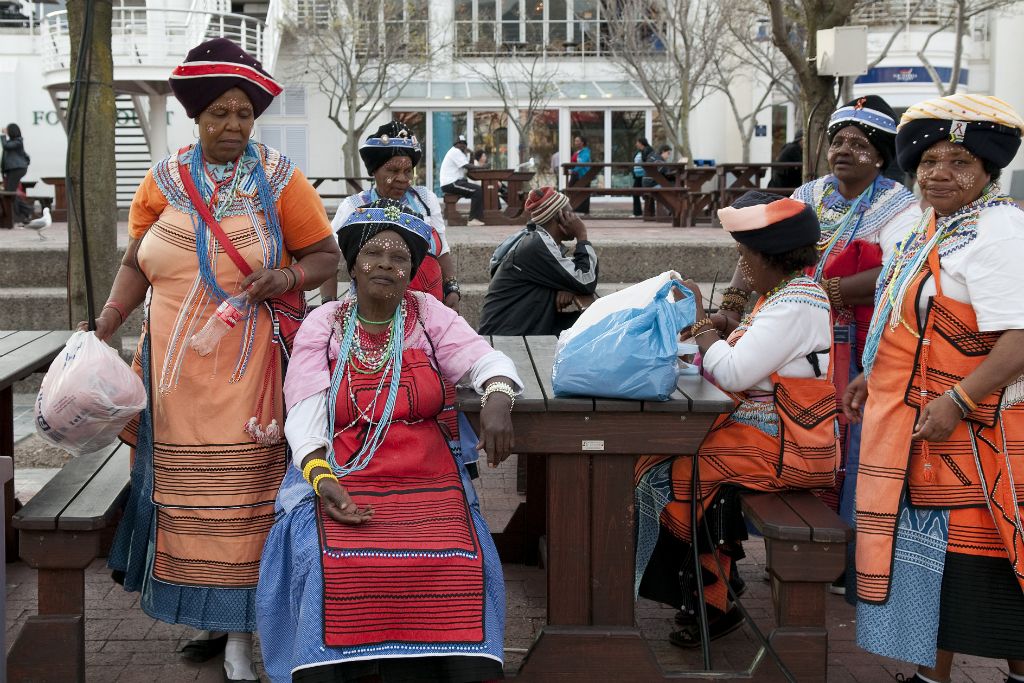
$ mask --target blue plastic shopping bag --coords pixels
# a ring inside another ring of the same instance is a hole
[[[647,307],[621,310],[609,315],[572,337],[557,353],[552,370],[553,389],[556,396],[577,395],[643,400],[667,400],[676,388],[677,370],[677,341],[680,330],[693,324],[696,317],[696,305],[691,291],[674,280],[664,284]],[[685,295],[678,301],[672,301],[668,294],[674,285]]]

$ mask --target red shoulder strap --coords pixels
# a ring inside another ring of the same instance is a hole
[[[191,178],[188,167],[181,162],[181,158],[188,148],[184,146],[178,153],[178,169],[182,184],[194,207],[209,227],[214,236],[230,258],[245,276],[252,274],[253,270],[233,245],[228,237],[214,217],[200,195]]]

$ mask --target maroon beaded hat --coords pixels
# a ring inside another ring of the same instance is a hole
[[[282,87],[262,67],[261,63],[233,42],[225,38],[216,38],[202,43],[189,51],[183,64],[175,68],[169,79],[169,84],[176,98],[181,102],[190,118],[195,118],[223,93],[234,87],[242,89],[250,99],[255,117],[260,116],[276,96],[282,92]]]

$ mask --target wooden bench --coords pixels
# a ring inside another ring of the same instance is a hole
[[[73,459],[16,514],[13,525],[20,531],[21,556],[28,565],[38,570],[38,615],[29,617],[7,655],[8,680],[47,683],[85,683],[85,571],[96,558],[105,556],[113,525],[127,495],[129,482],[129,447],[116,444],[101,451]]]
[[[581,206],[587,197],[595,195],[616,196],[636,196],[659,199],[671,211],[673,226],[678,227],[692,225],[694,218],[693,207],[698,206],[701,193],[694,193],[678,186],[658,187],[620,187],[614,188],[574,186],[567,186],[563,191],[569,198],[571,207],[576,210]]]
[[[15,202],[18,194],[14,191],[0,190],[0,228],[6,229],[10,229],[14,227]]]
[[[443,197],[443,216],[447,225],[451,225],[462,226],[467,225],[467,221],[457,210],[456,206],[458,202],[463,196],[450,193],[445,193]]]
[[[776,626],[768,637],[771,644],[798,681],[827,681],[828,635],[826,627],[826,598],[829,584],[841,575],[846,565],[846,548],[853,535],[852,529],[816,496],[808,491],[787,491],[774,493],[743,493],[742,504],[745,516],[765,538],[768,569],[771,583]]]

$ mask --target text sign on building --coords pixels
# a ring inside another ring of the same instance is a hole
[[[906,67],[876,67],[868,70],[866,74],[857,78],[856,84],[907,83],[922,83],[931,84],[932,79],[925,67],[921,66],[910,66]],[[935,70],[942,83],[948,84],[952,77],[952,67],[936,67]],[[968,81],[969,69],[961,69],[959,80],[960,85],[966,85]]]

